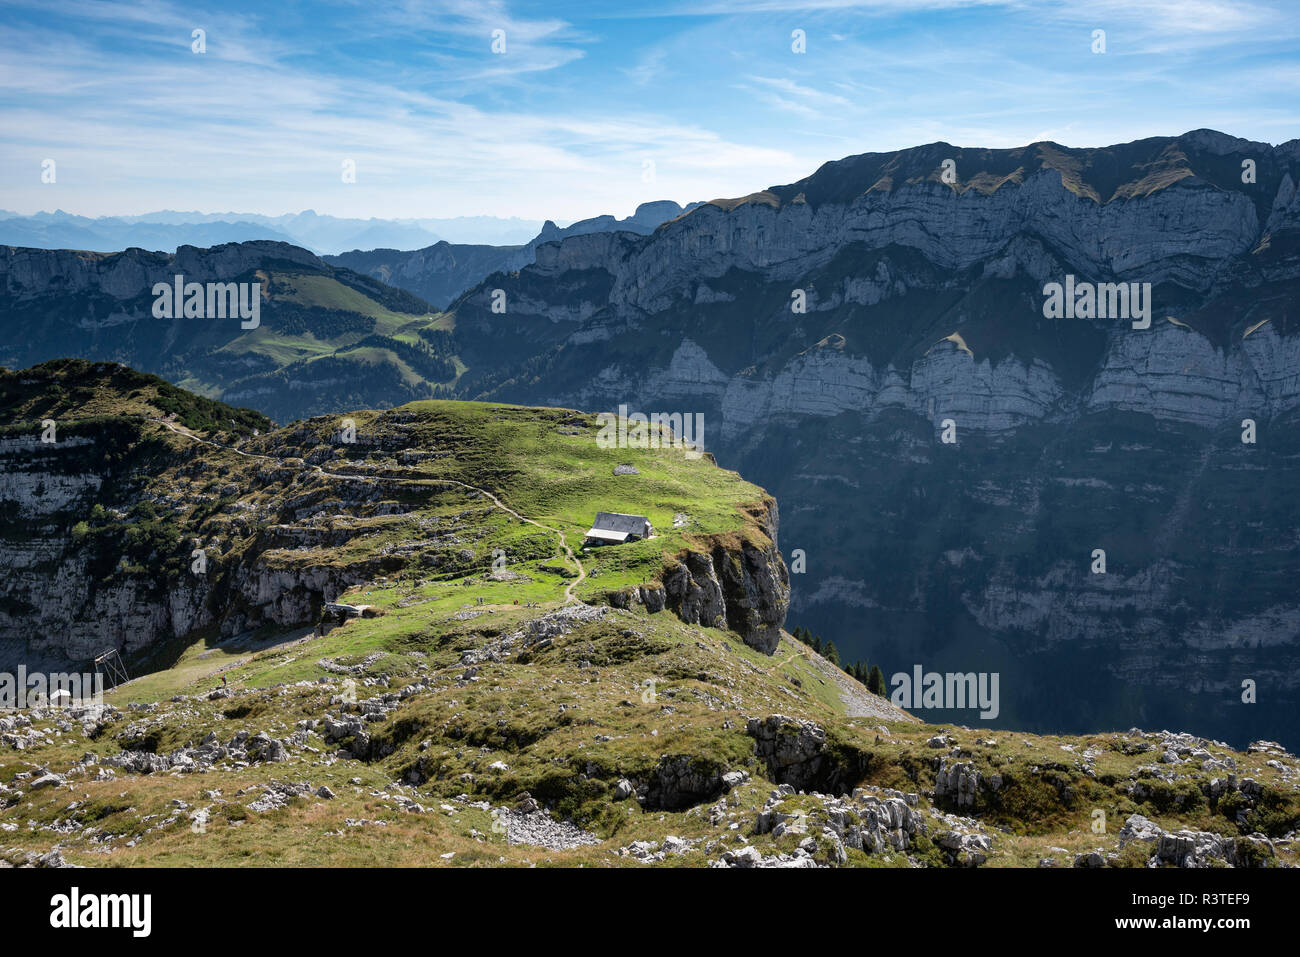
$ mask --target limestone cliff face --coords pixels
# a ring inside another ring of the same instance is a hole
[[[732,439],[773,418],[906,411],[936,422],[950,416],[964,429],[993,433],[1113,408],[1213,428],[1247,416],[1273,418],[1300,404],[1300,339],[1261,285],[1300,278],[1300,257],[1292,251],[1300,225],[1295,175],[1300,141],[1275,147],[1199,130],[1173,142],[1205,168],[1246,157],[1270,172],[1254,183],[1225,186],[1179,166],[1168,185],[1114,197],[1090,195],[1090,184],[1069,183],[1059,168],[1033,168],[1027,159],[992,192],[920,176],[882,188],[863,180],[863,191],[844,202],[809,202],[826,170],[799,184],[733,204],[707,204],[643,237],[612,233],[577,236],[539,249],[536,264],[526,270],[528,293],[509,299],[515,329],[537,320],[568,325],[561,343],[595,359],[586,375],[550,384],[547,399],[602,409],[635,395],[699,403],[718,412],[715,435]],[[1041,286],[1069,274],[1090,282],[1147,282],[1154,290],[1151,329],[1133,330],[1127,320],[1054,320],[1086,328],[1087,348],[1074,355],[1042,348]],[[743,274],[754,323],[786,325],[765,335],[773,346],[748,356],[758,366],[738,372],[733,341],[706,347],[700,341],[714,311],[727,316],[736,296],[714,286],[736,271]],[[925,301],[905,340],[880,341],[855,307],[909,306],[928,289],[954,301],[938,311]],[[660,335],[680,335],[669,355],[655,360],[600,360],[603,342],[642,339],[656,325]],[[1011,298],[995,308],[1009,316],[994,333],[992,309],[972,299],[972,290],[1002,282]],[[829,265],[857,248],[878,251],[865,273]],[[471,323],[491,292],[484,288],[468,293],[461,311]],[[807,315],[789,310],[793,288],[807,294]],[[572,275],[606,273],[609,282],[573,284]],[[817,342],[806,327],[844,330]],[[928,160],[937,163],[946,149],[939,143]],[[788,355],[789,342],[807,345]]]
[[[179,540],[174,543],[174,574],[134,571],[127,554],[103,554],[76,526],[90,518],[95,505],[109,502],[103,521],[124,530],[140,524],[127,511],[142,500],[129,484],[118,494],[108,492],[125,478],[111,465],[90,465],[99,452],[121,452],[120,435],[65,436],[56,444],[42,444],[36,436],[0,438],[0,510],[8,520],[0,560],[0,643],[26,642],[25,660],[81,663],[113,647],[131,653],[215,624],[224,637],[270,623],[287,627],[314,623],[324,602],[333,600],[344,588],[375,577],[373,566],[286,561],[284,551],[271,548],[274,532],[268,529],[245,551],[232,551],[227,540],[224,559],[220,540],[202,543],[213,557],[205,575],[189,572],[190,550],[198,541]],[[243,528],[271,520],[273,511],[251,506],[243,512]],[[187,489],[157,504],[174,506],[195,493]],[[233,484],[233,490],[246,495],[254,490]],[[273,526],[283,535],[292,534],[287,526]],[[345,532],[340,545],[353,536]]]
[[[1057,168],[1028,172],[988,193],[925,179],[866,190],[847,202],[808,202],[814,177],[788,200],[769,193],[731,207],[707,204],[642,238],[610,233],[576,237],[542,248],[526,275],[553,284],[553,294],[539,293],[535,282],[509,306],[521,327],[534,318],[574,324],[564,344],[580,347],[624,336],[643,337],[647,323],[734,300],[712,284],[738,270],[751,289],[765,289],[754,321],[784,322],[795,341],[805,325],[836,327],[854,308],[915,300],[917,291],[944,285],[956,292],[997,281],[1021,282],[1002,310],[1018,318],[993,341],[982,330],[978,304],[960,301],[931,341],[918,340],[901,355],[866,330],[835,345],[814,341],[793,356],[763,362],[757,374],[723,371],[735,361],[702,345],[688,323],[670,357],[650,365],[604,362],[593,373],[550,394],[558,402],[579,401],[596,408],[630,393],[717,402],[722,434],[736,433],[774,415],[834,416],[846,411],[902,409],[925,416],[954,416],[966,428],[995,432],[1095,409],[1116,408],[1209,426],[1246,414],[1273,416],[1297,404],[1296,336],[1279,330],[1268,311],[1216,335],[1216,316],[1191,317],[1204,309],[1218,310],[1224,296],[1251,299],[1260,281],[1293,281],[1300,272],[1296,255],[1255,255],[1300,230],[1300,201],[1293,176],[1298,144],[1271,147],[1202,130],[1179,139],[1179,147],[1218,157],[1246,156],[1277,170],[1274,176],[1233,190],[1190,173],[1151,193],[1102,202],[1067,186]],[[1014,327],[1040,320],[1042,283],[1062,280],[1068,273],[1091,282],[1147,282],[1156,290],[1151,330],[1134,330],[1121,321],[1057,320],[1089,325],[1102,346],[1082,385],[1022,338]],[[830,266],[846,249],[883,250],[866,275]],[[564,285],[566,276],[594,272],[609,274],[608,284]],[[790,292],[798,287],[808,296],[808,319],[790,313]],[[471,320],[491,292],[483,288],[467,294],[464,311]],[[918,253],[930,271],[909,269],[896,248]],[[961,345],[942,339],[967,324],[974,326]]]
[[[726,211],[710,204],[669,225],[650,243],[640,244],[617,266],[613,302],[656,312],[674,298],[685,279],[716,279],[732,268],[763,274],[777,281],[791,281],[829,263],[839,250],[852,242],[878,249],[893,244],[915,248],[940,268],[960,270],[996,258],[1013,238],[1030,231],[1088,276],[1139,277],[1148,282],[1174,281],[1192,288],[1208,288],[1209,280],[1202,267],[1203,260],[1219,261],[1249,251],[1261,231],[1253,203],[1243,195],[1199,184],[1170,188],[1142,202],[1100,204],[1066,191],[1056,171],[1032,173],[1018,188],[1003,188],[988,196],[929,182],[905,185],[888,193],[870,192],[845,205],[792,202],[779,207],[756,201]],[[547,265],[579,269],[590,267],[595,244],[565,244],[550,256]]]
[[[688,623],[731,629],[750,646],[770,656],[778,645],[789,602],[789,574],[777,546],[778,512],[776,501],[770,499],[755,507],[755,518],[762,533],[753,540],[745,539],[738,544],[733,540],[704,542],[705,550],[692,550],[669,561],[660,574],[660,582],[610,594],[609,601],[619,607],[641,604],[654,613],[666,608]]]
[[[942,270],[959,271],[975,266],[996,273],[1017,265],[1038,279],[1050,278],[1044,249],[1088,278],[1166,282],[1206,292],[1219,277],[1215,266],[1254,249],[1262,235],[1300,227],[1300,206],[1295,185],[1296,141],[1275,147],[1205,131],[1172,141],[1176,147],[1252,159],[1277,174],[1229,189],[1185,169],[1169,183],[1139,195],[1100,196],[1085,185],[1067,184],[1061,170],[1039,167],[1026,157],[1014,175],[989,193],[968,182],[945,184],[933,175],[945,156],[963,152],[941,143],[929,148],[934,168],[920,164],[917,177],[883,187],[864,180],[847,201],[809,202],[822,171],[777,195],[772,190],[733,204],[705,204],[640,240],[616,232],[572,238],[538,251],[536,270],[545,274],[591,269],[607,270],[615,277],[608,304],[654,313],[680,300],[683,290],[736,269],[788,284],[829,264],[845,247],[857,244],[876,250],[894,245],[914,249]],[[861,301],[877,300],[902,288],[887,272],[856,278],[826,295]]]
[[[133,650],[161,635],[183,633],[207,623],[201,593],[193,587],[180,587],[159,599],[145,594],[139,582],[126,579],[98,589],[92,588],[87,552],[74,540],[68,515],[88,514],[107,477],[95,471],[67,468],[67,455],[93,447],[94,439],[75,436],[64,438],[60,446],[43,445],[36,436],[0,439],[0,506],[12,525],[22,525],[23,536],[7,536],[0,562],[4,580],[0,613],[0,637],[27,639],[33,654],[41,659],[82,661],[125,642]]]
[[[45,250],[0,246],[0,286],[19,299],[57,292],[64,295],[99,294],[119,300],[134,300],[146,295],[156,282],[171,282],[177,273],[183,274],[188,282],[225,282],[260,267],[268,258],[318,269],[327,268],[323,261],[308,251],[285,243],[266,241],[227,244],[209,249],[181,245],[174,255],[135,248],[112,254],[67,250]]]
[[[996,360],[972,354],[943,340],[901,372],[891,364],[879,368],[869,356],[851,356],[832,345],[811,347],[766,376],[726,375],[694,339],[684,338],[663,366],[637,372],[621,364],[608,366],[586,384],[550,394],[555,403],[612,408],[635,393],[717,408],[719,438],[734,438],[781,416],[832,417],[846,412],[878,414],[887,410],[903,410],[936,422],[951,416],[963,429],[1002,433],[1033,422],[1055,422],[1106,409],[1119,409],[1213,429],[1247,417],[1271,419],[1300,405],[1300,336],[1280,334],[1268,324],[1226,348],[1187,326],[1161,317],[1144,334],[1117,332],[1108,338],[1102,363],[1084,389],[1068,389],[1053,366],[1039,357],[1006,356]]]

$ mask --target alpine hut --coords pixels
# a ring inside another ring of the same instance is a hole
[[[617,544],[649,538],[653,533],[652,523],[644,516],[619,513],[598,512],[592,526],[585,534],[584,545],[598,546],[602,545]]]

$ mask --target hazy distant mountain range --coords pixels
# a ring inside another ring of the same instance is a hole
[[[487,216],[388,220],[340,218],[309,211],[272,217],[247,213],[212,213],[161,211],[141,215],[89,218],[58,210],[26,216],[0,210],[0,244],[35,248],[113,251],[135,247],[172,253],[181,245],[205,247],[230,242],[269,240],[288,242],[321,254],[385,247],[411,251],[443,241],[473,244],[519,245],[535,237],[545,224],[537,221]]]

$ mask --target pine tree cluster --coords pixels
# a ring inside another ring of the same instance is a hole
[[[839,667],[873,693],[880,696],[886,696],[887,692],[884,674],[879,665],[870,665],[864,660],[858,660],[852,663],[842,662],[837,649],[833,641],[823,642],[819,635],[814,635],[807,627],[797,626],[791,631],[792,636],[812,649],[833,664]]]

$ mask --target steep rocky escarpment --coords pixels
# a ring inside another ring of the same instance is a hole
[[[195,441],[184,423],[225,425],[203,433],[234,442],[271,427],[265,417],[190,396],[162,381],[118,366],[71,362],[3,375],[3,402],[12,419],[0,439],[0,501],[4,509],[3,583],[0,587],[0,638],[6,648],[23,647],[17,661],[79,664],[111,648],[130,654],[206,628],[223,637],[268,625],[284,628],[314,623],[323,605],[345,589],[400,564],[378,553],[328,561],[313,546],[345,547],[376,533],[367,518],[402,512],[383,485],[332,484],[303,465],[275,465]]]
[[[777,648],[789,603],[789,575],[777,546],[778,513],[775,500],[769,499],[749,510],[757,525],[756,535],[728,536],[723,540],[701,537],[692,549],[671,558],[658,575],[660,581],[609,594],[609,601],[619,607],[641,604],[653,613],[667,608],[689,624],[724,627],[739,634],[748,645],[768,655]]]

